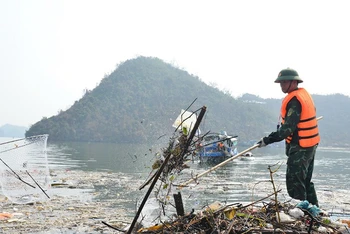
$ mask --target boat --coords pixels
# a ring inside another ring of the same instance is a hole
[[[200,162],[214,162],[214,163],[223,161],[233,156],[238,154],[237,145],[238,141],[237,136],[231,136],[226,133],[226,131],[222,131],[221,133],[213,133],[209,132],[202,135],[200,129],[198,128],[193,136],[197,139],[196,142],[194,152],[193,150],[195,156],[198,156]],[[172,126],[177,129],[183,130],[181,131],[188,133],[192,132],[194,126],[197,120],[196,114],[186,110],[182,109]]]
[[[238,140],[237,136],[229,136],[225,131],[221,133],[209,133],[203,136],[199,137],[197,145],[197,153],[200,162],[220,162],[225,160],[233,156],[238,154],[237,146]]]

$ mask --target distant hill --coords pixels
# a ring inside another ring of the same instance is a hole
[[[0,137],[8,137],[23,138],[27,129],[27,127],[11,125],[10,124],[6,124],[0,127]]]
[[[234,98],[229,94],[207,85],[198,78],[157,58],[149,57],[139,57],[134,59],[128,60],[121,64],[109,75],[104,78],[97,87],[92,90],[87,90],[83,97],[75,102],[69,109],[49,118],[44,118],[36,123],[26,132],[26,136],[49,134],[49,141],[115,142],[121,142],[138,143],[153,142],[162,135],[171,133],[175,130],[171,126],[182,109],[186,109],[192,102],[196,100],[189,110],[194,111],[205,105],[208,109],[200,127],[203,133],[210,130],[211,132],[226,131],[230,134],[238,135],[241,142],[252,140],[257,140],[276,129],[281,99],[264,99],[251,94],[246,94],[239,98]],[[350,98],[343,95],[336,94],[327,96],[313,95],[319,115],[323,115],[324,119],[320,123],[320,128],[323,144],[336,146],[348,144],[348,134],[345,126],[350,126],[350,113],[344,106],[350,106]]]
[[[348,130],[350,127],[350,108],[348,108],[350,105],[350,97],[346,96],[342,94],[322,95],[316,95],[312,95],[317,111],[318,117],[323,116],[322,120],[320,120],[318,124],[319,126],[321,137],[321,146],[346,147],[350,147],[350,134]],[[264,108],[268,109],[275,114],[275,122],[277,126],[277,121],[281,103],[283,99],[263,99],[257,96],[250,94],[246,94],[238,99],[244,102],[251,102],[260,103]]]

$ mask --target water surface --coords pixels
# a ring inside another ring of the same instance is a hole
[[[51,171],[59,170],[108,171],[115,173],[119,179],[117,183],[105,185],[97,182],[93,188],[99,194],[98,199],[115,199],[115,206],[135,210],[135,204],[143,199],[149,187],[139,190],[139,186],[147,179],[151,171],[151,167],[156,158],[156,153],[161,153],[161,149],[168,145],[146,145],[99,143],[83,143],[65,142],[55,143],[49,142],[47,146],[47,156],[49,167]],[[180,190],[174,189],[173,193],[181,192],[187,211],[200,208],[215,201],[230,203],[240,202],[251,202],[265,197],[273,192],[270,176],[269,167],[273,170],[277,170],[273,175],[273,179],[277,188],[282,190],[279,196],[280,201],[289,201],[290,199],[286,192],[285,183],[286,157],[284,153],[284,148],[268,147],[252,150],[253,157],[248,159],[238,158],[199,179],[197,184],[193,183],[188,187]],[[319,147],[316,157],[313,178],[319,198],[321,207],[328,210],[341,211],[345,209],[350,210],[349,174],[350,170],[350,149],[328,148]],[[192,177],[208,170],[214,165],[202,164],[195,160],[188,163],[190,168],[183,170],[177,179],[179,185]],[[240,151],[246,150],[244,146],[238,146]]]
[[[189,188],[182,189],[183,197],[189,207],[197,209],[204,205],[217,201],[230,203],[237,202],[249,202],[264,197],[273,192],[270,177],[269,166],[273,170],[278,169],[273,175],[274,182],[278,189],[282,189],[281,199],[289,200],[285,187],[286,156],[284,154],[284,148],[266,147],[253,150],[253,157],[248,159],[238,158],[201,178],[197,185],[192,184]],[[167,145],[144,145],[97,143],[48,143],[48,157],[51,168],[58,168],[81,169],[87,171],[102,171],[106,170],[121,173],[132,181],[129,189],[134,189],[134,191],[116,187],[108,189],[114,193],[124,194],[129,198],[130,204],[122,204],[132,208],[136,200],[141,200],[148,189],[139,191],[137,186],[143,183],[148,177],[157,152],[161,152],[162,147]],[[350,196],[348,192],[350,185],[348,178],[350,171],[350,149],[319,148],[316,157],[313,179],[318,193],[321,205],[328,209],[342,209],[344,203],[350,202]],[[179,178],[179,183],[189,180],[192,175],[197,175],[209,169],[214,165],[202,164],[197,161],[192,161],[187,164],[191,167],[182,171]],[[339,194],[339,203],[333,202]],[[240,146],[239,150],[244,151],[245,147]],[[174,189],[174,193],[179,192]]]

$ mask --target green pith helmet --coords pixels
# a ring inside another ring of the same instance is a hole
[[[275,79],[275,83],[280,83],[281,81],[288,80],[296,80],[299,82],[297,83],[301,83],[304,81],[299,77],[298,72],[292,69],[288,68],[280,71],[276,80]]]

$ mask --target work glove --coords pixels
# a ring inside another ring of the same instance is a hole
[[[264,141],[264,138],[261,138],[261,140],[257,142],[259,148],[264,147],[267,145]]]

